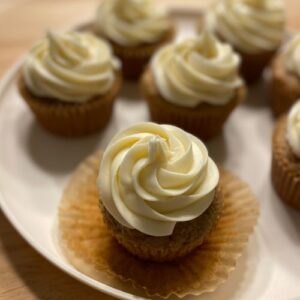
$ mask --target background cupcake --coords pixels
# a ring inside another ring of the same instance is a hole
[[[291,40],[284,51],[276,57],[272,65],[272,73],[271,96],[271,105],[274,115],[278,116],[288,111],[291,106],[300,98],[300,33]]]
[[[116,135],[112,140],[105,151],[101,161],[98,182],[100,201],[103,211],[104,218],[110,230],[117,240],[131,253],[143,259],[155,261],[169,261],[185,255],[201,244],[211,231],[220,213],[222,205],[222,194],[218,188],[219,172],[214,162],[209,158],[207,150],[203,143],[195,137],[174,126],[151,123],[140,123],[132,126]]]
[[[262,72],[280,46],[284,37],[284,29],[285,19],[283,2],[280,0],[219,0],[212,8],[209,12],[206,19],[206,24],[223,40],[231,44],[240,55],[242,59],[241,70],[242,75],[249,84],[260,78]]]
[[[61,34],[49,32],[46,38],[35,45],[26,56],[19,82],[19,91],[43,127],[56,134],[67,136],[76,136],[88,134],[96,131],[105,126],[111,115],[114,100],[121,86],[120,63],[112,54],[110,47],[106,42],[90,34],[72,32]]]
[[[232,111],[245,98],[245,88],[242,80],[239,76],[238,71],[240,60],[239,56],[233,51],[230,45],[221,43],[212,33],[205,31],[200,37],[186,40],[179,43],[173,43],[166,46],[157,52],[152,61],[150,66],[144,73],[141,84],[143,93],[147,101],[153,121],[159,123],[172,124],[192,133],[203,139],[207,139],[215,136],[221,132],[224,123]]]
[[[281,118],[277,123],[273,137],[273,148],[272,171],[272,180],[274,188],[282,200],[286,203],[296,208],[300,209],[300,99],[292,108],[288,115]]]
[[[161,8],[156,6],[155,0],[105,0],[99,8],[96,20],[96,32],[109,40],[113,47],[115,53],[121,60],[123,64],[123,73],[126,79],[137,79],[140,75],[154,52],[161,46],[172,39],[174,35],[174,27],[166,11]]]

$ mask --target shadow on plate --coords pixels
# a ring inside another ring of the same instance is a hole
[[[273,203],[274,211],[278,218],[277,218],[279,223],[283,223],[284,227],[287,228],[286,232],[288,237],[289,237],[292,242],[297,244],[300,249],[300,210],[297,210],[289,206],[282,201],[277,194],[274,189],[271,182],[270,181],[271,191],[271,197],[269,198],[273,199]]]
[[[270,80],[271,82],[270,75],[271,77],[269,70],[267,70],[261,78],[255,83],[249,86],[248,87],[248,96],[244,104],[252,108],[262,108],[269,107],[270,105]]]
[[[90,136],[79,138],[66,138],[53,135],[45,130],[34,120],[30,125],[27,133],[25,145],[30,155],[35,163],[48,172],[58,175],[67,173],[71,171],[85,158],[90,154],[97,150],[100,141],[106,133],[95,134]]]
[[[125,81],[124,79],[124,83],[123,85],[120,93],[120,97],[123,99],[129,100],[136,101],[140,100],[142,97],[141,92],[138,81]]]
[[[1,259],[4,263],[0,277],[2,292],[6,294],[7,299],[15,299],[15,300],[27,298],[46,300],[80,299],[91,300],[97,299],[110,300],[116,299],[105,295],[75,280],[51,264],[26,243],[23,239],[13,228],[4,216],[0,210],[0,231]]]
[[[227,156],[227,149],[226,140],[223,132],[221,134],[214,138],[206,142],[205,143],[208,149],[209,155],[217,164],[224,164]]]

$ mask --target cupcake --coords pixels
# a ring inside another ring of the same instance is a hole
[[[142,259],[161,262],[174,260],[187,254],[201,244],[206,239],[216,223],[222,209],[222,190],[218,187],[219,177],[218,168],[209,156],[206,147],[198,138],[176,127],[169,125],[160,125],[153,123],[140,123],[132,126],[116,135],[108,145],[101,160],[98,178],[98,185],[103,217],[109,229],[118,242],[132,254]]]
[[[208,14],[206,20],[206,24],[223,40],[231,44],[234,48],[241,56],[242,60],[241,67],[241,74],[249,84],[259,79],[264,69],[268,64],[280,46],[284,37],[284,33],[285,17],[283,4],[281,0],[219,0],[212,8]]]
[[[112,54],[110,46],[104,41],[91,34],[70,32],[61,34],[49,32],[46,37],[34,46],[25,57],[21,74],[18,84],[20,93],[42,126],[54,134],[73,137],[93,133],[103,128],[109,120],[112,112],[114,100],[120,90],[122,79],[120,72],[120,62]]]
[[[297,34],[288,44],[285,50],[277,56],[274,60],[272,64],[272,71],[271,94],[271,105],[273,112],[275,116],[279,116],[287,112],[290,108],[300,97],[300,34]]]
[[[238,104],[244,100],[246,91],[244,84],[238,73],[240,58],[232,49],[230,45],[222,43],[209,31],[204,31],[201,36],[183,41],[179,43],[172,43],[165,46],[156,53],[152,60],[150,65],[145,71],[141,80],[141,89],[148,104],[152,120],[158,123],[171,124],[175,125],[198,136],[202,139],[209,139],[219,134],[222,130],[224,124],[230,114]]]
[[[273,136],[273,143],[272,147],[273,151],[272,166],[272,180],[274,188],[282,201],[295,208],[300,209],[300,99],[292,108],[287,116],[283,116],[277,123]]]
[[[123,66],[123,73],[125,78],[134,80],[138,78],[149,61],[153,53],[165,43],[173,39],[175,30],[170,18],[165,10],[160,7],[155,6],[155,1],[151,0],[105,0],[99,8],[96,20],[95,29],[97,34],[109,40],[113,47],[115,54],[121,59]]]

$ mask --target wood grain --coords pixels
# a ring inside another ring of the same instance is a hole
[[[23,239],[12,227],[0,211],[0,300],[39,299],[45,300],[60,299],[113,299],[112,297],[106,296],[76,281],[49,263],[27,244]],[[4,74],[8,67],[38,39],[42,36],[47,29],[66,29],[76,23],[90,19],[94,16],[99,0],[0,0],[0,76]],[[285,0],[287,7],[288,24],[289,28],[300,29],[300,21],[298,13],[300,5],[299,0]],[[176,2],[181,5],[196,5],[200,8],[208,5],[212,0],[165,0],[165,2]]]

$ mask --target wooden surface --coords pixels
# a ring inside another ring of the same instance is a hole
[[[61,299],[101,299],[105,300],[113,298],[104,295],[78,282],[62,272],[48,262],[26,243],[23,239],[12,227],[0,211],[0,299],[11,299],[15,300],[24,299],[40,299],[44,300]],[[94,16],[99,0],[0,0],[0,76],[2,76],[12,63],[38,39],[43,35],[46,29],[66,29],[76,23],[90,19]],[[288,26],[293,29],[300,28],[299,7],[300,9],[300,0],[284,0],[287,5]],[[206,7],[211,0],[164,0],[168,2],[177,2],[181,5],[191,3]]]

